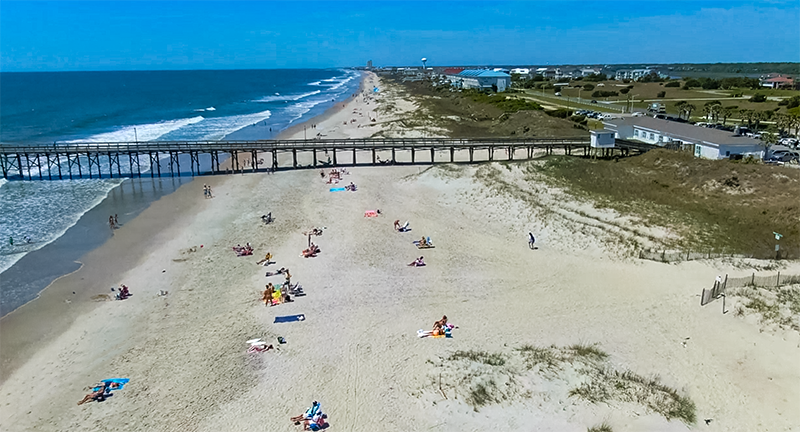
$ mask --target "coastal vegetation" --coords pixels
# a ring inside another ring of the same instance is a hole
[[[627,370],[619,370],[612,366],[608,360],[609,355],[594,344],[578,344],[567,347],[524,345],[512,350],[501,352],[471,351],[456,351],[449,356],[432,362],[436,367],[433,380],[442,392],[452,390],[453,395],[466,395],[464,399],[476,411],[487,405],[527,400],[538,397],[537,386],[544,386],[550,389],[558,388],[568,400],[587,402],[593,404],[610,404],[616,402],[635,403],[663,416],[667,420],[677,419],[689,425],[696,423],[696,405],[684,392],[663,384],[658,376],[646,377]],[[610,430],[610,425],[601,426],[601,430]]]
[[[435,85],[428,80],[404,82],[400,79],[387,79],[385,83],[418,105],[418,109],[401,120],[406,128],[416,128],[436,131],[453,138],[485,137],[556,137],[560,138],[587,137],[588,133],[581,125],[568,120],[568,112],[561,116],[557,110],[550,109],[546,110],[542,105],[519,94],[511,92],[493,93],[486,93],[474,90],[457,90],[449,86]]]
[[[796,199],[800,194],[800,172],[795,169],[744,163],[724,160],[715,161],[696,158],[689,154],[665,150],[655,150],[640,156],[616,160],[597,160],[564,156],[549,157],[544,163],[528,163],[527,168],[531,172],[543,173],[552,181],[567,188],[574,194],[593,200],[599,205],[639,217],[648,224],[671,227],[678,235],[672,243],[664,246],[689,250],[710,250],[753,255],[757,257],[768,258],[774,256],[774,231],[783,234],[782,247],[786,253],[796,256],[800,250],[800,221],[797,216],[800,205]]]

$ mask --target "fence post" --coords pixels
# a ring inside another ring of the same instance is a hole
[[[686,256],[686,261],[690,260],[689,259],[690,252],[688,250]]]
[[[754,281],[755,273],[753,272],[751,281],[751,285],[754,286]]]
[[[728,274],[726,274],[725,280],[724,280],[722,289],[722,293],[725,293],[726,291],[727,286]],[[723,309],[724,311],[724,306]]]
[[[780,282],[780,272],[778,272],[777,275],[776,283],[776,287],[779,287],[780,285],[779,280]]]

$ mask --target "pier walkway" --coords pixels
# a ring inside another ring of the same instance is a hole
[[[469,163],[496,160],[495,155],[498,151],[504,160],[527,159],[552,153],[557,150],[564,154],[589,156],[590,142],[588,137],[568,139],[517,139],[495,138],[472,139],[428,138],[382,138],[327,140],[203,141],[80,143],[45,145],[0,144],[0,168],[5,179],[49,180],[83,178],[149,177],[220,174],[235,172],[262,172],[286,169],[318,167],[394,164]],[[640,153],[649,149],[647,144],[636,143],[632,145],[623,144],[616,149],[625,156],[631,152]],[[309,162],[302,165],[299,160]]]

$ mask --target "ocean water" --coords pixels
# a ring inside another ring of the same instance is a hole
[[[360,81],[360,72],[341,69],[315,69],[308,70],[160,71],[0,73],[0,141],[3,145],[20,143],[52,146],[72,142],[95,142],[179,140],[218,140],[246,126],[255,125],[263,129],[265,137],[276,137],[281,130],[318,114],[356,91]],[[49,181],[8,181],[0,179],[0,275],[29,253],[55,241],[126,180],[104,178]],[[25,173],[37,177],[38,172]]]

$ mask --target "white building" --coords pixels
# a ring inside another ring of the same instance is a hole
[[[648,69],[635,69],[631,70],[625,69],[617,71],[615,76],[616,80],[620,80],[627,79],[635,81],[645,76],[655,72],[653,69],[646,68]]]
[[[464,70],[456,75],[447,76],[453,86],[455,86],[466,89],[470,89],[493,90],[499,92],[505,91],[511,84],[511,76],[505,73],[488,70]]]
[[[530,74],[530,69],[526,68],[514,68],[513,70],[512,68],[510,72],[513,76],[514,74],[526,76]]]
[[[596,75],[602,72],[598,69],[587,68],[589,69],[581,69],[580,72],[580,76],[584,77],[592,75]]]
[[[622,119],[616,119],[603,122],[606,129],[615,132],[615,137],[621,139],[630,139],[661,146],[665,146],[669,144],[678,145],[685,149],[690,149],[695,156],[710,159],[721,159],[736,155],[746,156],[751,155],[758,158],[764,158],[764,146],[760,141],[747,137],[734,135],[732,132],[692,125],[687,123],[644,117],[629,117]]]

